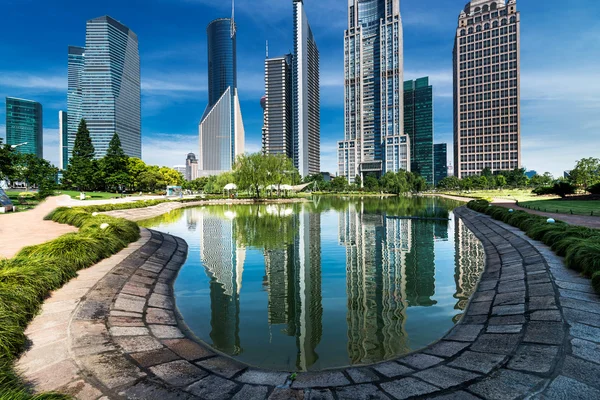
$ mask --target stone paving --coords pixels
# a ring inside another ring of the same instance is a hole
[[[49,302],[27,332],[34,346],[18,363],[37,390],[58,390],[82,399],[395,399],[422,398],[451,399],[600,399],[600,297],[593,293],[589,281],[566,269],[561,260],[542,244],[530,240],[520,231],[462,207],[455,212],[482,242],[486,252],[486,269],[462,321],[441,340],[424,349],[398,359],[370,366],[350,367],[294,376],[287,372],[267,371],[245,365],[216,352],[193,338],[179,319],[173,297],[172,284],[187,255],[187,246],[182,240],[165,234],[144,230],[144,238],[135,245],[139,247],[106,272],[89,269],[97,276],[103,276],[79,301],[59,291],[55,294],[64,304],[58,307]]]

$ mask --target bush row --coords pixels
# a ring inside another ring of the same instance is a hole
[[[26,342],[25,329],[27,325],[39,311],[44,300],[50,292],[59,288],[77,275],[77,271],[91,266],[115,254],[140,237],[139,227],[132,222],[103,215],[94,216],[84,209],[58,208],[46,218],[56,222],[69,224],[79,228],[79,232],[64,235],[53,241],[39,245],[24,248],[13,258],[8,260],[0,259],[0,399],[64,399],[69,397],[53,393],[34,396],[29,394],[13,369],[14,361],[24,349]]]
[[[600,230],[570,225],[559,221],[553,224],[547,222],[547,218],[530,214],[524,211],[511,211],[505,208],[492,206],[488,201],[477,200],[469,203],[468,208],[486,214],[497,220],[507,223],[524,231],[531,238],[542,242],[551,247],[556,254],[565,258],[565,263],[569,268],[579,272],[585,276],[591,278],[595,290],[600,294]]]

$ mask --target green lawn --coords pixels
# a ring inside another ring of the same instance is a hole
[[[120,197],[120,194],[115,193],[101,192],[85,192],[86,196],[86,200],[95,200],[110,199]],[[56,191],[56,195],[64,194],[69,196],[74,199],[79,200],[80,192],[78,191],[72,191],[65,190],[61,191]]]
[[[540,197],[532,193],[531,189],[508,189],[504,190],[486,190],[460,191],[446,191],[442,194],[488,200],[489,201],[496,199],[515,200],[521,202],[539,200]],[[558,197],[544,197],[544,199],[558,199]]]
[[[16,212],[22,212],[30,210],[36,207],[39,203],[38,199],[32,198],[23,198],[21,203],[19,199],[19,194],[23,192],[19,191],[6,191],[7,195],[13,204],[16,208]]]
[[[549,212],[566,214],[589,215],[600,216],[600,200],[571,200],[549,199],[520,202],[519,205],[523,207]]]

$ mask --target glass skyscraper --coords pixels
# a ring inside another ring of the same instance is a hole
[[[64,111],[59,111],[59,170],[62,170],[66,168],[69,162],[68,135],[68,113]]]
[[[86,120],[95,150],[96,159],[104,157],[111,139],[115,133],[119,135],[124,152],[129,156],[141,158],[141,99],[140,62],[137,35],[126,26],[108,16],[88,20],[86,30],[86,43],[85,48],[70,46],[69,51],[68,115],[69,154],[71,155],[78,126],[82,118]]]
[[[404,135],[403,102],[403,34],[399,0],[349,0],[348,19],[348,28],[345,32],[345,140],[338,143],[338,154],[339,174],[346,177],[351,184],[357,175],[364,176],[370,173],[380,175],[386,172],[396,172],[400,169],[410,170],[410,140]]]
[[[236,26],[233,19],[223,18],[212,21],[207,27],[208,45],[208,74],[209,102],[199,125],[200,150],[199,155],[199,170],[201,176],[215,175],[232,170],[236,157],[244,152],[244,129],[237,89],[236,32]]]
[[[34,101],[8,97],[6,99],[6,143],[9,145],[19,145],[15,150],[21,154],[33,154],[40,158],[43,158],[43,112],[41,104]]]
[[[294,36],[293,81],[293,157],[295,166],[303,177],[309,175],[320,173],[320,124],[319,51],[306,15],[304,8],[303,0],[293,0]]]
[[[448,176],[447,157],[447,146],[446,142],[441,144],[434,144],[434,184],[436,185],[442,180]]]
[[[471,0],[460,13],[456,32],[453,56],[454,76],[454,160],[455,176],[459,178],[480,174],[483,169],[490,168],[493,172],[511,170],[521,167],[520,106],[520,14],[517,10],[516,0]]]
[[[286,155],[290,160],[294,158],[293,148],[294,148],[293,136],[292,81],[292,71],[293,55],[289,54],[283,57],[269,58],[265,59],[265,86],[264,111],[263,151],[267,154],[281,154]]]
[[[428,77],[404,82],[404,133],[409,136],[411,149],[411,172],[420,174],[430,186],[434,184],[433,147],[433,90]]]

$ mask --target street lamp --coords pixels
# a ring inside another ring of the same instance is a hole
[[[10,148],[14,150],[15,149],[21,146],[28,145],[28,142],[26,142],[19,144],[15,145],[11,145]]]

